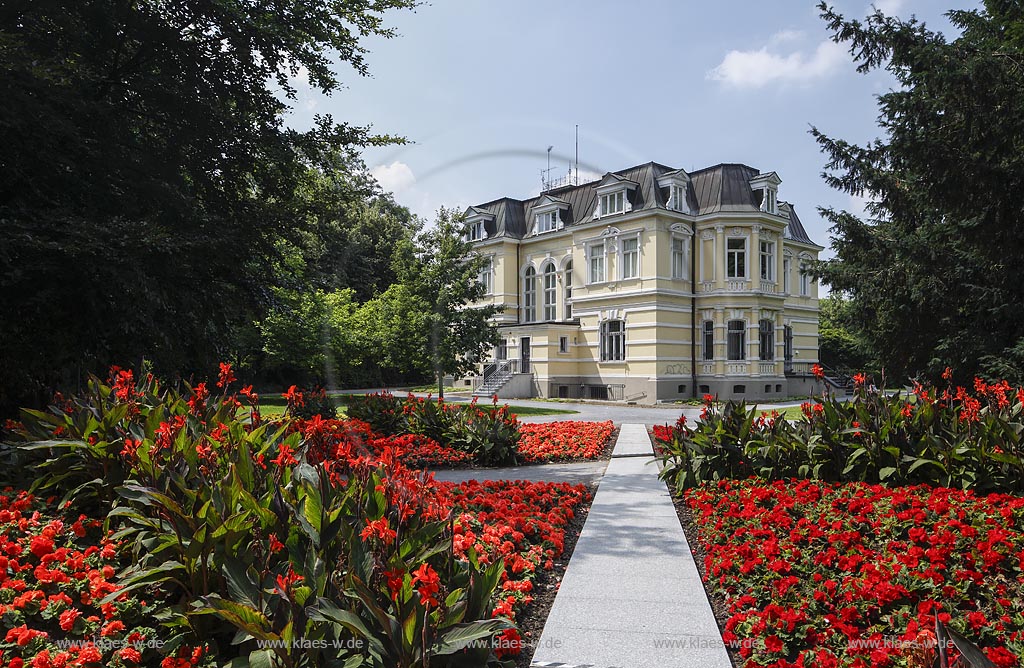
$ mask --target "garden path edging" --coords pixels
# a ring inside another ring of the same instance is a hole
[[[623,424],[613,452],[537,646],[532,665],[536,668],[560,665],[602,668],[732,668],[701,579],[665,484],[658,479],[651,441],[643,424]]]

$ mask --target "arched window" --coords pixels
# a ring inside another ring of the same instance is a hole
[[[741,320],[732,320],[728,322],[727,335],[727,348],[728,360],[737,361],[746,359],[745,349],[746,345],[746,323]]]
[[[768,319],[763,319],[759,321],[759,338],[760,360],[765,361],[774,361],[774,322]]]
[[[621,361],[625,360],[625,324],[623,320],[609,320],[602,323],[600,327],[600,349],[602,361]]]
[[[566,264],[565,271],[564,285],[565,291],[564,297],[565,301],[564,309],[565,315],[565,319],[568,320],[572,318],[572,307],[571,303],[572,293],[572,262],[570,261]]]
[[[543,276],[544,316],[544,321],[553,321],[556,319],[557,277],[554,264],[549,262],[545,267]]]
[[[531,266],[526,271],[524,279],[524,283],[523,318],[525,322],[532,322],[536,321],[537,313],[537,297],[536,274],[535,269]]]

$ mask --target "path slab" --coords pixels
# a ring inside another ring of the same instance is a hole
[[[534,654],[534,668],[558,665],[600,668],[732,668],[702,583],[665,484],[658,480],[650,440],[643,425],[623,424],[612,458],[605,472]]]

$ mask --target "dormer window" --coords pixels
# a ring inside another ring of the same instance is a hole
[[[779,215],[777,196],[778,185],[781,184],[781,180],[775,172],[771,172],[766,174],[760,174],[749,181],[754,194],[756,202],[760,211],[775,215]]]
[[[683,211],[687,210],[686,197],[685,190],[682,186],[673,184],[670,188],[670,197],[668,203],[668,208],[678,211]]]
[[[527,214],[533,216],[532,234],[536,235],[551,232],[562,229],[567,222],[571,222],[571,209],[569,203],[551,195],[543,195],[533,206]]]
[[[599,215],[603,216],[621,213],[624,211],[624,190],[619,192],[602,195],[600,199]]]
[[[629,197],[629,191],[638,187],[637,183],[614,174],[608,173],[595,188],[597,195],[597,206],[594,213],[594,218],[600,218],[606,216],[631,212],[633,205]]]
[[[473,221],[468,224],[467,237],[467,241],[477,241],[485,238],[486,234],[484,226],[484,222],[482,219]]]
[[[536,221],[535,230],[537,234],[548,232],[559,229],[559,211],[555,210],[550,212],[543,213],[536,215]]]
[[[666,202],[665,206],[670,210],[686,213],[692,213],[689,204],[687,197],[687,192],[690,179],[689,175],[683,170],[676,170],[662,175],[658,180],[658,186],[663,189],[666,196]]]

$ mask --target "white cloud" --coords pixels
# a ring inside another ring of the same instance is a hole
[[[384,190],[394,193],[399,193],[408,189],[415,184],[416,179],[410,167],[404,163],[399,161],[395,161],[388,165],[380,165],[373,167],[370,171],[371,175],[375,178]]]
[[[799,41],[803,38],[805,33],[799,30],[786,29],[778,31],[769,38],[769,44],[781,44],[789,42]]]
[[[872,199],[866,194],[858,195],[854,194],[849,196],[849,203],[847,208],[848,212],[862,219],[866,217],[866,206]]]
[[[871,5],[885,14],[890,16],[898,14],[906,4],[906,0],[874,0]]]
[[[729,51],[719,65],[707,73],[707,78],[738,88],[760,88],[765,86],[790,83],[803,84],[829,76],[838,70],[842,64],[848,60],[844,47],[831,41],[823,41],[809,56],[800,50],[784,55],[768,51],[768,46],[752,51]]]

